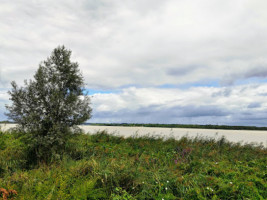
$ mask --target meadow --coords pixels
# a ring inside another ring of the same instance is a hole
[[[16,194],[11,192],[7,198],[32,200],[39,199],[111,199],[115,200],[140,199],[236,199],[267,199],[267,149],[262,146],[250,144],[243,145],[229,142],[223,137],[218,140],[203,137],[189,138],[183,137],[178,140],[171,138],[163,138],[148,136],[134,136],[125,138],[121,136],[115,136],[103,131],[92,135],[88,134],[82,134],[74,135],[66,141],[64,155],[56,156],[48,163],[36,163],[32,161],[26,146],[23,141],[23,135],[17,132],[0,132],[0,188],[7,190],[15,190]],[[4,198],[2,193],[0,197]]]

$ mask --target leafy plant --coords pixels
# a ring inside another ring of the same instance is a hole
[[[111,199],[114,200],[133,200],[136,198],[134,198],[125,190],[120,187],[116,187],[114,192],[111,196]]]
[[[59,46],[53,50],[51,56],[44,61],[40,63],[39,67],[34,76],[34,80],[25,81],[25,87],[19,87],[14,80],[11,84],[12,90],[8,92],[11,97],[12,105],[7,105],[6,108],[10,111],[6,115],[15,122],[19,124],[18,129],[29,137],[24,141],[26,141],[30,150],[28,154],[40,161],[47,161],[52,158],[56,159],[60,157],[62,153],[66,139],[73,131],[78,130],[76,125],[83,123],[91,117],[90,99],[86,94],[83,77],[78,67],[78,63],[70,61],[71,51],[66,49],[64,46]]]

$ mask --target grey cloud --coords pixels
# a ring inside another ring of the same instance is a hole
[[[253,113],[233,113],[228,111],[224,111],[220,108],[206,106],[204,107],[196,108],[195,109],[193,105],[191,110],[188,110],[188,107],[176,107],[168,109],[153,110],[148,107],[137,110],[129,110],[125,109],[118,112],[101,112],[94,116],[94,118],[90,121],[95,122],[113,122],[122,123],[126,122],[131,123],[170,123],[209,124],[237,125],[254,126],[266,126],[267,112]]]
[[[6,89],[4,88],[0,88],[0,121],[3,120],[7,119],[7,118],[4,113],[6,112],[5,105],[9,103],[9,96]]]
[[[5,86],[7,85],[8,81],[7,82],[6,78],[3,77],[1,70],[1,67],[0,69],[0,85]]]
[[[167,0],[129,1],[116,0],[112,1],[102,0],[98,1],[88,0],[76,1],[72,0],[44,1],[24,1],[1,1],[0,14],[0,38],[1,42],[0,53],[0,87],[8,88],[10,81],[14,80],[20,84],[26,79],[32,78],[40,62],[45,59],[56,46],[63,44],[73,52],[72,60],[79,63],[89,90],[94,89],[102,90],[107,89],[127,90],[128,86],[138,86],[142,88],[149,88],[139,96],[123,94],[118,96],[110,103],[108,98],[113,98],[112,94],[104,99],[98,98],[99,104],[107,106],[112,112],[103,111],[95,109],[95,120],[135,120],[152,122],[177,122],[177,118],[185,122],[201,122],[244,123],[251,123],[242,119],[244,110],[252,114],[257,110],[262,110],[267,106],[265,97],[267,92],[263,87],[253,88],[248,84],[239,88],[235,86],[235,81],[255,78],[255,82],[267,77],[267,45],[263,45],[267,38],[267,32],[266,25],[267,17],[265,0],[249,1],[233,4],[231,0],[219,1],[204,0],[199,2]],[[190,89],[192,83],[204,81],[220,82],[224,85],[233,85],[230,87],[211,87]],[[165,90],[152,92],[150,97],[150,92],[160,85],[188,85],[188,91],[180,90],[174,91]],[[114,103],[118,100],[122,101],[117,105],[114,109]],[[163,93],[160,97],[155,94],[158,92]],[[142,101],[142,95],[147,97]],[[258,86],[265,86],[262,82]]]
[[[180,123],[203,124],[217,124],[240,125],[250,125],[265,126],[267,114],[266,105],[266,97],[259,94],[267,92],[266,84],[255,87],[250,85],[244,86],[233,86],[229,94],[225,95],[226,88],[219,88],[197,87],[184,90],[171,89],[141,88],[124,88],[123,91],[117,91],[116,93],[102,94],[95,94],[92,99],[93,113],[93,117],[89,122],[100,122],[155,123]],[[5,90],[0,93],[0,110],[4,113],[4,104],[8,103],[8,97]]]
[[[245,65],[243,70],[235,71],[230,72],[221,79],[221,84],[224,85],[234,85],[235,82],[239,80],[245,80],[251,78],[261,78],[259,79],[266,78],[267,76],[267,62],[266,65],[262,66],[255,66],[257,67],[252,66],[246,67]]]
[[[167,74],[173,76],[181,76],[185,75],[189,73],[191,73],[197,69],[198,68],[200,68],[200,66],[196,65],[188,65],[190,66],[178,67],[180,66],[170,68],[167,70]]]
[[[261,107],[261,103],[257,102],[252,102],[254,103],[250,103],[248,106],[248,108],[260,108]]]
[[[267,93],[259,93],[260,96],[267,96]]]
[[[158,123],[187,123],[240,125],[250,125],[265,126],[264,120],[266,116],[266,97],[260,94],[267,92],[266,84],[248,85],[219,88],[199,87],[194,87],[183,90],[175,89],[135,88],[125,88],[124,91],[115,95],[96,95],[96,99],[93,102],[95,114],[91,121],[106,122],[111,120],[115,122]],[[100,105],[105,105],[104,107]]]
[[[258,67],[248,70],[245,74],[245,78],[258,77],[263,78],[267,77],[267,65],[265,66]]]
[[[117,120],[117,122],[125,122],[148,123],[167,123],[176,122],[181,119],[186,120],[194,118],[205,117],[212,119],[218,117],[223,117],[227,116],[231,113],[216,106],[196,106],[192,105],[188,106],[177,106],[169,108],[159,106],[151,105],[153,106],[142,107],[137,110],[123,109],[115,112],[109,111],[111,112],[99,112],[93,115],[97,120],[110,119]]]
[[[236,113],[232,118],[233,120],[231,124],[242,125],[248,125],[259,126],[264,126],[266,127],[267,114],[267,110],[261,110],[263,111],[252,112],[244,114],[245,113]]]
[[[5,119],[6,121],[7,118],[4,113],[6,111],[0,110],[0,119]]]
[[[1,6],[0,38],[2,42],[0,50],[1,69],[8,83],[12,78],[5,75],[10,67],[35,71],[40,61],[44,60],[57,45],[64,44],[73,51],[73,59],[79,62],[82,70],[85,75],[86,82],[92,87],[116,88],[125,85],[134,85],[138,83],[144,87],[158,85],[171,84],[175,85],[198,82],[202,80],[221,80],[223,84],[234,84],[236,80],[254,77],[266,78],[266,72],[259,68],[252,70],[253,66],[265,66],[260,63],[266,63],[265,53],[267,49],[262,43],[266,38],[265,22],[267,18],[263,1],[247,2],[240,8],[238,4],[233,6],[230,0],[212,3],[208,0],[204,0],[201,4],[196,3],[170,0],[162,1],[118,1],[80,1],[67,0],[63,1],[57,1],[35,2],[5,1]],[[14,72],[17,81],[25,79],[24,74]],[[242,63],[238,64],[236,60],[240,60],[247,64],[241,67]]]
[[[217,92],[215,92],[211,95],[214,97],[222,97],[220,96],[229,97],[231,95],[232,91],[230,87],[225,87],[227,88],[224,88]]]
[[[182,107],[182,114],[179,116],[184,117],[203,117],[207,116],[211,117],[222,116],[226,116],[230,114],[230,112],[225,110],[226,109],[220,108],[221,107],[210,105],[212,106],[205,105],[207,106],[199,106],[189,105],[191,106]],[[179,107],[178,108],[179,110]]]

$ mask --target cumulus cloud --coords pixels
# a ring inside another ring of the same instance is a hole
[[[250,103],[248,106],[248,108],[260,108],[261,107],[261,103],[257,102],[252,102],[254,103]]]
[[[29,1],[25,2],[17,1],[2,1],[1,6],[0,36],[2,43],[0,51],[1,84],[6,87],[8,82],[14,78],[21,82],[26,78],[31,78],[39,62],[45,59],[53,48],[60,44],[64,44],[73,51],[73,59],[79,62],[87,82],[90,87],[97,89],[121,87],[127,85],[138,85],[150,87],[157,85],[172,84],[176,85],[211,80],[217,80],[223,84],[232,84],[237,80],[252,77],[265,77],[267,59],[265,53],[267,48],[265,44],[267,40],[266,11],[267,5],[264,0],[248,1],[214,1],[208,0],[191,2],[170,0],[162,1],[123,1],[119,0],[111,1],[80,1],[67,0],[63,1]],[[258,68],[257,73],[253,69]],[[25,70],[28,73],[20,73]]]
[[[99,122],[124,122],[147,123],[184,123],[217,124],[242,125],[251,125],[264,126],[267,118],[267,97],[260,94],[266,92],[267,84],[261,85],[247,85],[217,88],[213,87],[192,87],[186,90],[176,89],[134,88],[134,87],[125,89],[121,92],[116,94],[94,94],[93,101],[94,112],[92,121]]]
[[[174,116],[185,122],[215,122],[216,118],[221,122],[247,123],[242,118],[244,112],[252,113],[258,111],[263,112],[260,117],[264,116],[266,92],[260,85],[267,77],[267,24],[267,4],[265,0],[246,1],[242,0],[230,1],[210,0],[192,1],[170,0],[161,1],[157,0],[135,0],[116,0],[112,1],[104,0],[95,1],[91,0],[25,1],[13,0],[15,1],[2,0],[0,11],[0,38],[1,42],[0,55],[0,88],[7,90],[10,86],[10,81],[15,80],[21,85],[24,79],[32,78],[40,62],[45,60],[55,46],[63,44],[73,51],[72,59],[79,63],[89,90],[103,90],[118,91],[114,94],[94,94],[95,120],[133,121],[137,120],[150,122],[169,122],[177,120],[168,116]],[[158,88],[167,85],[172,86],[177,89]],[[220,84],[218,88],[211,87],[214,82]],[[197,84],[201,84],[208,87],[193,87]],[[184,85],[188,85],[185,91],[181,89]],[[248,83],[256,84],[256,87]],[[243,85],[239,87],[241,81]]]

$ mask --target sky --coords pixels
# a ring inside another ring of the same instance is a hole
[[[118,123],[158,123],[240,125],[267,126],[267,0],[196,0],[192,1],[176,0],[47,0],[30,0],[26,1],[18,0],[0,0],[0,120],[7,120],[5,105],[10,103],[7,92],[11,87],[10,82],[14,80],[22,87],[25,79],[32,79],[41,61],[45,60],[57,46],[63,45],[72,51],[71,61],[78,62],[86,83],[86,87],[91,97],[91,106],[93,110],[93,117],[87,122]]]

